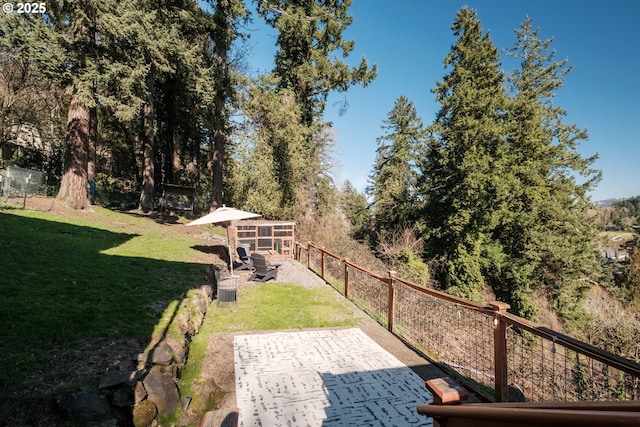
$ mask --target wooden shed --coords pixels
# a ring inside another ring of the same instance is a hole
[[[234,227],[235,231],[234,234],[236,245],[238,246],[248,245],[250,252],[266,252],[286,256],[292,256],[294,247],[295,235],[295,222],[288,221],[264,220],[243,220],[235,223]]]

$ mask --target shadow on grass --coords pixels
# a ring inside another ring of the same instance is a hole
[[[215,255],[227,265],[229,265],[230,259],[228,246],[224,245],[216,244],[214,245],[196,245],[192,246],[193,249],[208,254]]]
[[[168,212],[155,211],[148,213],[144,213],[138,212],[134,210],[126,210],[124,209],[117,211],[123,214],[135,217],[149,219],[155,220],[154,221],[159,224],[180,224],[181,216]],[[184,217],[190,221],[195,218]]]
[[[122,342],[139,347],[130,348],[131,354],[144,350],[165,311],[173,301],[180,301],[188,290],[202,284],[203,264],[104,254],[106,250],[119,247],[138,235],[117,232],[13,214],[0,211],[0,292],[2,303],[0,311],[0,353],[3,359],[0,374],[0,401],[15,405],[19,399],[36,400],[44,397],[62,385],[75,383],[78,376],[104,373],[114,361],[95,356],[108,348],[115,348]],[[10,409],[3,402],[0,406],[0,417]]]

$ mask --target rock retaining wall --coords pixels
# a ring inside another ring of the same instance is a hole
[[[101,379],[97,391],[84,387],[69,391],[59,396],[57,400],[58,406],[72,418],[88,420],[107,420],[133,416],[133,425],[137,427],[145,427],[153,425],[158,414],[171,414],[182,404],[187,406],[188,402],[181,402],[177,382],[186,363],[191,340],[198,332],[213,297],[213,288],[209,285],[204,285],[197,289],[190,291],[180,304],[162,337],[147,351],[137,354],[134,358],[137,363],[137,369],[131,372],[119,371],[111,372]]]

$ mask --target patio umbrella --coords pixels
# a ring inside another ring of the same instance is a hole
[[[230,268],[232,276],[233,274],[233,253],[231,250],[231,243],[229,235],[228,226],[231,221],[260,217],[260,214],[244,211],[223,205],[222,207],[218,208],[212,212],[185,225],[190,226],[211,224],[218,223],[224,223],[226,230],[228,242],[230,259]]]

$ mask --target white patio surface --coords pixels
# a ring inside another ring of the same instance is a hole
[[[385,350],[358,328],[238,335],[234,339],[234,350],[237,404],[239,409],[239,426],[417,426],[432,426],[432,419],[417,414],[416,405],[432,401],[432,397],[420,377]]]

